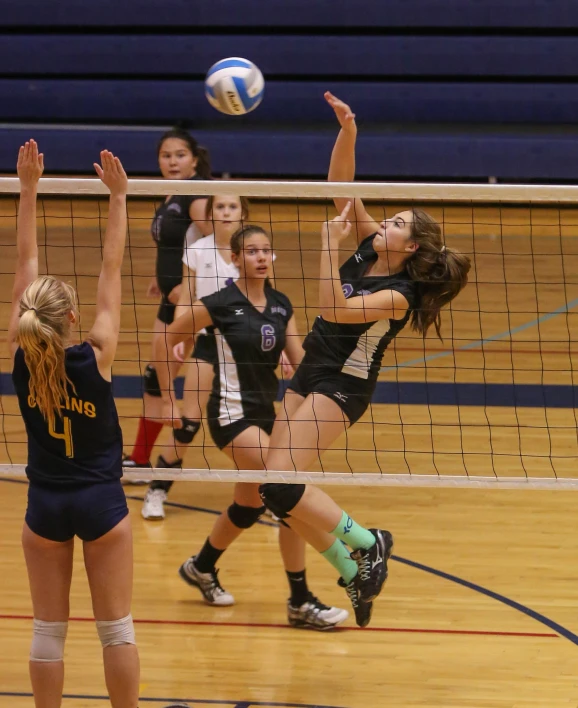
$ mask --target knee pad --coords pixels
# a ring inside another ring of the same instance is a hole
[[[97,631],[103,648],[125,644],[136,644],[132,615],[130,614],[125,617],[117,620],[109,621],[96,621]]]
[[[49,622],[33,619],[33,638],[30,653],[30,661],[45,663],[63,661],[64,649],[68,626],[68,622]]]
[[[259,507],[253,507],[243,506],[234,502],[228,508],[227,513],[230,520],[237,528],[243,529],[247,529],[253,526],[259,519],[265,510],[265,506]]]
[[[143,376],[144,392],[153,397],[161,397],[160,385],[155,367],[149,364],[148,364],[145,369],[144,375]]]
[[[300,484],[266,483],[259,486],[259,493],[265,505],[280,519],[287,518],[291,512],[301,499],[305,491],[305,484]]]
[[[182,416],[182,428],[173,428],[173,436],[176,441],[183,444],[190,444],[200,428],[200,422]]]

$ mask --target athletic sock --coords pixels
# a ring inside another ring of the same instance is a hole
[[[307,601],[310,595],[306,579],[306,570],[295,572],[286,571],[291,593],[290,601],[291,607],[299,607]]]
[[[216,548],[210,543],[209,538],[207,538],[205,543],[199,554],[194,557],[194,564],[198,571],[202,573],[208,573],[213,571],[217,562],[226,549],[221,550]]]
[[[336,539],[330,548],[320,554],[340,573],[340,575],[347,585],[358,574],[358,567],[356,562],[352,559],[348,550],[341,540]]]
[[[341,521],[331,533],[339,539],[348,545],[354,550],[361,549],[368,549],[374,546],[377,541],[371,532],[358,524],[343,510]]]
[[[131,459],[139,465],[143,465],[149,463],[151,453],[164,424],[141,417],[139,420],[139,425],[136,439],[133,450],[131,454]]]
[[[178,459],[172,463],[167,462],[163,456],[159,455],[155,466],[158,468],[171,469],[180,469],[182,466],[182,460]],[[175,480],[153,480],[148,488],[151,490],[160,489],[168,493],[173,485]]]

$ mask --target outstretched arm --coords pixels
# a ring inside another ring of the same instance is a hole
[[[8,342],[12,359],[18,347],[16,342],[19,318],[20,300],[28,285],[38,277],[38,255],[36,221],[37,195],[38,181],[44,170],[44,159],[43,154],[39,154],[37,143],[33,140],[29,140],[19,151],[17,166],[17,171],[20,181],[20,195],[17,225],[17,258],[12,296],[12,302],[10,320],[8,330]]]
[[[347,218],[352,204],[348,202],[341,214],[330,222],[324,222],[322,230],[321,261],[319,298],[321,315],[328,322],[355,324],[386,319],[402,319],[409,308],[408,300],[399,292],[394,290],[382,290],[372,294],[346,298],[343,292],[339,270],[339,249],[341,241],[347,238],[351,230],[351,224]]]
[[[111,369],[116,351],[120,326],[121,292],[121,268],[124,254],[127,226],[126,199],[128,180],[120,160],[107,150],[102,150],[101,155],[102,166],[94,165],[97,174],[110,191],[109,211],[104,243],[102,264],[97,291],[95,321],[87,338],[94,348],[99,371],[106,380],[111,380]]]
[[[354,115],[349,106],[329,92],[325,92],[324,96],[329,105],[333,108],[341,128],[332,152],[328,176],[328,182],[353,182],[355,175],[355,149],[357,134],[357,128]],[[341,213],[349,200],[353,205],[353,221],[352,230],[355,234],[358,243],[377,230],[377,224],[367,212],[361,199],[335,198],[334,203],[339,213]]]

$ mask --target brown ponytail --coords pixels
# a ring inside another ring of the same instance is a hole
[[[413,311],[411,317],[412,329],[425,336],[430,326],[434,325],[437,335],[441,340],[441,309],[455,298],[468,282],[468,275],[471,265],[470,258],[458,251],[444,246],[440,226],[429,214],[421,209],[413,209],[413,218],[411,238],[419,247],[405,265],[411,278],[418,283],[419,298],[417,307]]]
[[[54,427],[55,413],[62,418],[61,405],[68,398],[67,383],[74,389],[65,372],[65,344],[70,328],[69,314],[76,309],[76,296],[72,287],[50,276],[43,276],[31,283],[22,295],[20,302],[20,317],[17,334],[17,341],[24,353],[25,362],[30,373],[29,394],[50,426]]]

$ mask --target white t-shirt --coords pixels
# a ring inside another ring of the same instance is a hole
[[[228,263],[224,260],[216,246],[214,235],[209,235],[198,240],[184,249],[183,263],[195,273],[195,292],[192,300],[194,301],[214,293],[230,284],[239,277],[238,269],[232,262]]]

